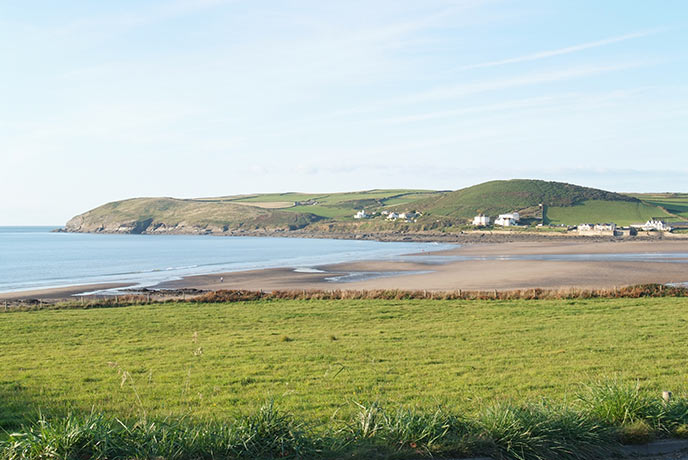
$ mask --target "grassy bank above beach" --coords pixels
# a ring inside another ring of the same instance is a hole
[[[599,458],[612,452],[620,442],[645,442],[654,438],[688,434],[688,404],[684,364],[688,353],[688,299],[683,297],[532,300],[346,299],[270,299],[216,303],[169,303],[107,308],[18,311],[0,314],[0,434],[0,459],[152,458],[415,458],[422,456],[490,455],[496,458],[531,459]],[[660,398],[663,390],[674,391],[669,405]]]
[[[88,412],[94,409],[115,416],[225,416],[251,410],[267,399],[307,420],[325,424],[334,414],[349,415],[357,410],[356,402],[423,408],[441,406],[462,409],[497,399],[529,400],[545,397],[563,401],[576,392],[580,382],[610,376],[639,381],[642,386],[656,392],[667,389],[680,393],[686,385],[684,365],[688,356],[688,300],[684,298],[579,299],[575,300],[275,300],[204,304],[179,303],[85,310],[80,309],[7,313],[0,316],[1,376],[2,426],[12,426],[41,409],[44,413],[73,411]]]

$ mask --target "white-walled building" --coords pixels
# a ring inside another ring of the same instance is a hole
[[[606,223],[602,224],[596,224],[593,229],[593,230],[601,233],[608,232],[614,232],[616,229],[616,224],[612,223]]]
[[[612,223],[592,224],[585,223],[587,224],[581,224],[577,226],[577,230],[579,234],[584,235],[607,236],[615,236],[617,228],[616,224]]]
[[[506,214],[500,214],[493,224],[503,226],[512,226],[517,225],[520,220],[520,216],[519,216],[518,212],[514,212]]]
[[[387,220],[395,220],[399,218],[400,216],[398,213],[394,212],[389,212],[387,215]]]
[[[633,226],[638,227],[645,231],[665,231],[669,232],[673,229],[671,227],[661,220],[651,219],[641,226]]]
[[[355,219],[363,219],[371,217],[372,216],[364,211],[366,210],[359,210],[354,216]]]
[[[489,216],[485,216],[481,214],[479,214],[473,218],[472,225],[477,226],[486,226],[490,225],[491,220]]]

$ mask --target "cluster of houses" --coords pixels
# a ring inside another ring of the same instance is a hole
[[[612,223],[590,224],[586,223],[577,226],[577,230],[578,234],[582,235],[597,236],[622,236],[617,233],[617,228],[616,224]]]
[[[628,227],[618,227],[615,223],[593,224],[581,224],[577,226],[577,232],[582,235],[617,236],[629,236],[636,235],[638,231],[652,231],[671,232],[673,228],[661,220],[655,219],[651,219],[643,224],[635,224]]]
[[[397,213],[392,211],[384,210],[380,214],[390,221],[398,221],[415,222],[417,218],[423,214],[414,211]],[[360,210],[354,215],[354,219],[366,219],[370,218],[375,217],[376,213],[368,213],[364,210]]]
[[[513,213],[501,214],[494,220],[494,225],[506,227],[517,226],[520,221],[520,216],[518,212],[511,212]],[[480,214],[475,216],[472,223],[475,227],[476,226],[482,227],[491,225],[491,217]]]
[[[651,219],[643,224],[637,224],[626,227],[620,227],[613,223],[601,223],[593,224],[587,223],[581,224],[576,227],[567,227],[571,230],[575,230],[578,234],[594,236],[629,236],[636,235],[638,231],[652,231],[671,232],[673,228],[661,220],[655,219]],[[511,227],[518,226],[521,219],[518,212],[510,212],[512,213],[501,214],[492,221],[491,217],[480,214],[474,217],[472,221],[472,225],[478,227],[486,227],[491,225],[505,227]],[[380,213],[388,221],[396,221],[415,222],[422,214],[414,211],[397,213],[397,212],[385,210]],[[366,219],[375,217],[378,213],[369,213],[364,210],[360,210],[354,215],[354,219]]]
[[[672,227],[668,225],[664,222],[656,219],[652,219],[641,225],[631,225],[644,231],[663,231],[670,232],[672,231]]]
[[[569,227],[570,230],[576,230],[580,235],[603,236],[629,236],[636,235],[638,231],[651,231],[672,232],[672,227],[660,220],[656,219],[652,219],[643,224],[637,224],[626,227],[620,227],[613,223],[603,223],[591,224],[587,223],[581,224],[576,227]],[[472,225],[478,227],[484,227],[492,225],[505,227],[518,226],[520,221],[520,216],[518,212],[514,212],[506,214],[501,214],[492,222],[491,218],[482,214],[477,215],[473,218]]]
[[[400,220],[409,222],[414,221],[422,214],[414,211],[398,213],[394,212],[382,211],[382,215],[386,215],[386,219],[393,221]]]

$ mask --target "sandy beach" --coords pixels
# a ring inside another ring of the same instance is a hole
[[[688,258],[665,258],[661,255],[688,254],[688,240],[620,241],[557,241],[541,241],[467,244],[450,250],[410,255],[399,261],[371,261],[319,266],[312,272],[296,271],[292,268],[277,268],[191,276],[158,284],[153,289],[173,290],[186,289],[209,290],[232,289],[257,290],[357,290],[380,289],[423,290],[509,290],[534,288],[555,289],[578,288],[609,288],[648,283],[688,283]],[[49,301],[64,299],[94,291],[127,288],[127,284],[103,283],[16,292],[0,293],[0,301],[18,301],[30,299]],[[502,260],[511,256],[607,254],[655,254],[656,259],[651,261]],[[464,256],[473,260],[455,260]]]
[[[13,292],[0,293],[0,302],[5,301],[16,301],[32,299],[47,301],[51,301],[60,300],[85,293],[102,290],[122,288],[129,286],[128,284],[120,283],[102,283],[98,284],[93,284],[77,285],[62,287],[28,290]]]
[[[672,254],[688,252],[688,241],[658,241],[593,242],[528,242],[473,244],[432,254],[448,257],[449,261],[440,264],[423,260],[423,254],[408,258],[404,262],[386,261],[371,261],[315,267],[323,272],[313,273],[301,273],[289,268],[284,268],[195,276],[160,284],[157,288],[168,289],[192,288],[212,290],[225,289],[276,290],[303,289],[347,289],[466,290],[506,290],[532,288],[610,288],[638,284],[688,282],[688,260],[640,262],[630,261],[597,262],[579,261],[517,260],[475,260],[457,261],[451,260],[452,256],[495,257],[566,254]],[[370,279],[348,282],[334,282],[330,279],[353,274],[370,274]]]

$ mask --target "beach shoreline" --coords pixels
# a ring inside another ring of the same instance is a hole
[[[569,240],[565,241],[532,241],[464,244],[452,249],[419,253],[401,257],[397,260],[372,260],[315,266],[305,270],[294,267],[284,267],[193,275],[151,286],[145,291],[170,292],[190,291],[197,292],[220,290],[372,290],[382,289],[448,291],[453,290],[511,290],[536,288],[549,289],[600,289],[652,283],[684,283],[688,281],[688,260],[662,257],[688,253],[688,240],[587,241]],[[117,283],[96,284],[6,293],[0,293],[0,301],[34,299],[52,300],[73,298],[86,292],[118,290],[120,294],[137,291],[133,284]],[[605,254],[655,254],[658,260],[640,262],[629,260],[591,262],[584,260],[522,260],[518,256],[577,255],[600,255]]]
[[[688,265],[685,260],[646,262],[622,261],[588,263],[584,261],[512,260],[499,260],[502,256],[571,254],[675,254],[688,252],[688,242],[660,241],[592,242],[526,242],[487,244],[466,244],[457,248],[430,253],[437,258],[444,256],[450,259],[444,262],[422,260],[428,253],[410,255],[401,261],[367,261],[318,266],[315,273],[296,272],[293,268],[281,268],[191,276],[157,285],[156,289],[190,289],[212,290],[231,289],[260,290],[360,290],[383,289],[420,290],[508,290],[538,288],[549,289],[580,288],[600,289],[651,283],[682,283],[688,281]],[[333,282],[327,280],[352,273],[373,273],[371,278],[350,282]],[[454,256],[472,257],[470,260],[450,260]],[[484,256],[490,260],[474,260]],[[394,273],[388,277],[383,273]]]
[[[454,232],[420,231],[411,230],[397,231],[341,231],[337,230],[319,231],[310,229],[284,230],[274,230],[260,229],[258,230],[229,230],[225,232],[212,232],[200,231],[196,232],[167,230],[163,232],[143,232],[139,235],[187,235],[226,237],[275,238],[323,239],[344,240],[367,240],[383,242],[426,242],[466,244],[473,243],[545,242],[569,241],[592,242],[610,242],[621,243],[635,241],[688,240],[688,234],[674,233],[641,232],[630,240],[611,236],[580,235],[576,232],[571,232],[544,230],[540,231],[529,229],[473,229]],[[127,231],[104,231],[92,232],[68,230],[64,228],[59,228],[52,231],[60,233],[123,234],[133,234]]]
[[[46,301],[58,301],[73,298],[76,296],[93,297],[87,293],[99,291],[128,288],[134,285],[130,283],[95,283],[93,284],[80,284],[67,286],[44,288],[16,291],[4,292],[0,292],[0,302],[9,301],[25,301],[29,300]]]

